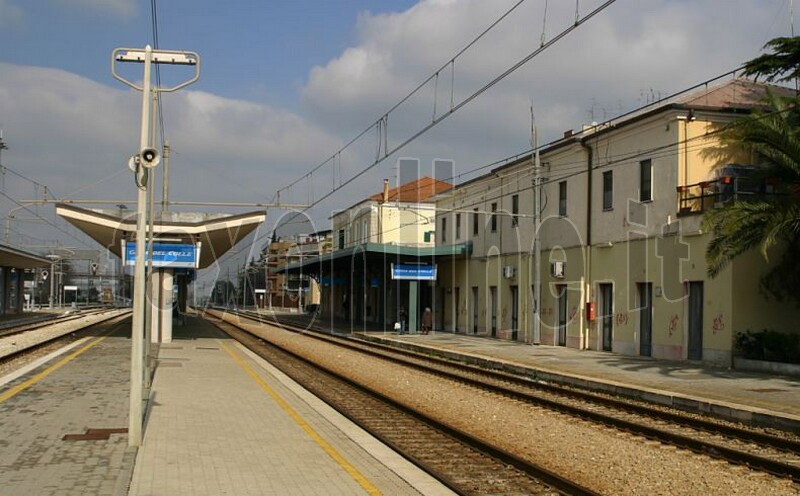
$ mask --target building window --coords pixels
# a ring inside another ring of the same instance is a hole
[[[460,213],[456,213],[455,222],[456,223],[455,228],[455,239],[460,239],[461,235],[461,215]]]
[[[607,171],[603,173],[603,210],[611,210],[613,207],[613,171]]]
[[[563,217],[567,216],[567,181],[560,181],[559,184],[559,216]]]
[[[496,232],[497,230],[497,203],[492,203],[491,206],[491,232]]]
[[[363,220],[362,225],[362,235],[364,243],[366,243],[369,241],[368,237],[369,237],[367,220]]]
[[[511,223],[512,227],[517,227],[519,222],[518,223],[519,217],[518,219],[519,209],[519,196],[520,195],[516,194],[512,196],[512,214]]]
[[[443,244],[447,241],[446,237],[447,227],[447,219],[446,217],[442,217],[441,222],[441,240]]]
[[[339,231],[338,229],[338,249],[344,249],[345,245],[345,233],[344,229],[340,229]]]
[[[652,161],[648,159],[640,162],[640,201],[643,202],[652,201],[653,197],[652,192]]]
[[[474,208],[474,212],[472,218],[473,224],[472,228],[473,232],[473,236],[478,236],[479,232],[479,217],[478,208]]]

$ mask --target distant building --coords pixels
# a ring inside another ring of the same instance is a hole
[[[367,198],[332,216],[335,249],[340,250],[368,243],[426,247],[435,246],[435,203],[432,197],[453,187],[450,183],[428,177],[424,177],[390,189],[387,179],[384,183],[384,190]]]
[[[282,270],[290,264],[301,263],[305,260],[312,259],[333,250],[333,241],[330,229],[308,234],[300,234],[292,236],[279,238],[269,244],[265,255],[267,271],[267,286],[268,304],[277,307],[295,308],[299,306],[298,296],[301,292],[305,295],[302,303],[303,307],[319,305],[319,287],[318,282],[310,278],[308,274],[290,274]]]
[[[418,329],[418,317],[426,307],[435,307],[433,288],[436,276],[436,260],[439,255],[436,245],[435,202],[434,197],[452,188],[451,184],[427,176],[392,188],[386,180],[382,192],[373,195],[332,216],[333,251],[315,258],[289,264],[286,270],[290,273],[312,274],[321,286],[320,314],[322,318],[347,322],[351,328],[363,328],[392,330],[395,322],[400,322],[411,331]],[[467,245],[443,248],[448,254],[469,250]]]
[[[36,295],[35,286],[40,283],[43,275],[41,271],[47,271],[51,264],[49,260],[38,255],[5,245],[0,245],[0,315],[23,313],[26,305],[26,296]],[[30,272],[31,280],[26,282],[26,272]],[[30,287],[26,293],[26,283],[30,283]],[[32,301],[28,301],[28,306],[31,306]]]

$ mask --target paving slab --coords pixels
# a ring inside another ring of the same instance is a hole
[[[137,457],[130,489],[130,495],[232,494],[241,495],[284,494],[312,495],[391,494],[450,494],[444,487],[353,425],[264,361],[243,348],[206,322],[190,318],[185,328],[174,328],[174,343],[161,345],[143,443]]]
[[[105,439],[83,440],[64,440],[64,436],[85,434],[88,429],[122,429],[127,428],[130,346],[125,334],[129,325],[119,324],[110,335],[89,337],[74,344],[64,353],[20,376],[9,380],[0,380],[0,495],[44,495],[67,494],[121,495],[126,493],[136,451],[128,448],[126,434],[109,434]]]

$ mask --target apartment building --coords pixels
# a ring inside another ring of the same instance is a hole
[[[697,360],[730,365],[735,332],[767,328],[788,329],[800,316],[797,311],[764,296],[759,290],[759,280],[769,267],[756,252],[739,257],[716,278],[709,278],[704,257],[709,238],[702,225],[703,213],[745,193],[744,178],[753,157],[720,141],[719,130],[735,118],[763,105],[768,86],[738,79],[708,85],[604,123],[565,133],[564,137],[541,150],[541,226],[539,230],[541,297],[535,298],[534,241],[534,180],[536,173],[531,155],[504,165],[437,196],[438,246],[472,241],[471,256],[439,260],[438,296],[445,310],[441,317],[443,329],[521,341],[679,360]],[[768,87],[775,92],[787,91],[778,87]]]

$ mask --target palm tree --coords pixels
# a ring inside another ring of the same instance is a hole
[[[709,276],[715,277],[736,257],[756,247],[767,261],[770,251],[780,246],[782,253],[780,261],[762,280],[762,287],[780,299],[788,297],[800,305],[800,262],[796,256],[800,251],[800,97],[780,97],[770,93],[768,99],[771,109],[767,111],[756,110],[750,115],[735,122],[725,131],[723,139],[728,143],[749,148],[759,160],[758,172],[753,179],[771,187],[745,200],[734,201],[708,213],[704,221],[712,236],[706,252]],[[800,72],[800,37],[772,39],[766,46],[774,49],[776,53],[759,56],[746,64],[745,75],[765,76],[768,81],[784,81],[797,77]]]

